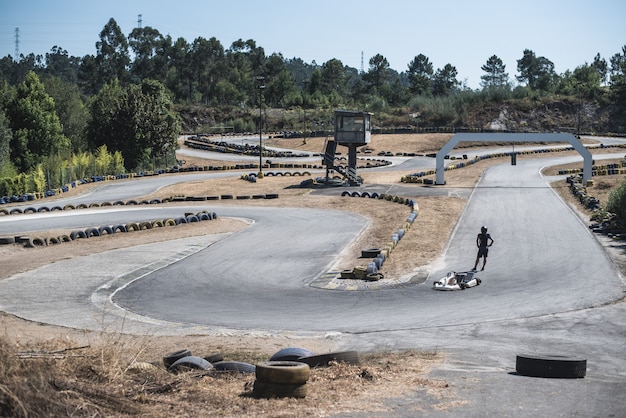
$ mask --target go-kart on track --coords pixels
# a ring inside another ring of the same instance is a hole
[[[515,167],[505,163],[488,169],[473,192],[441,258],[428,267],[430,277],[421,283],[408,282],[374,291],[335,291],[319,286],[321,276],[331,268],[336,256],[366,225],[365,219],[349,213],[308,209],[205,206],[222,217],[248,218],[251,226],[237,233],[154,244],[62,261],[0,282],[0,309],[28,320],[100,331],[104,326],[140,334],[272,334],[333,337],[339,346],[363,349],[400,348],[436,349],[463,355],[463,361],[452,362],[439,375],[452,379],[460,373],[510,370],[516,352],[531,351],[587,355],[590,365],[587,379],[593,386],[564,382],[570,391],[559,411],[583,413],[623,411],[622,393],[626,386],[625,311],[623,304],[609,305],[624,296],[622,277],[589,230],[555,193],[539,173],[541,167],[573,160],[568,157],[519,161]],[[99,225],[140,218],[155,219],[186,211],[184,207],[134,207],[130,216],[128,209],[81,211],[79,218],[56,212],[35,215],[0,217],[0,235],[39,229],[53,221],[56,228]],[[461,292],[438,292],[431,289],[432,282],[451,270],[464,271],[472,267],[476,253],[474,243],[481,225],[487,225],[495,240],[484,272],[478,272],[483,284]],[[117,185],[112,183],[93,192],[88,199],[103,201],[134,197],[138,187],[154,187],[144,180]],[[494,402],[477,406],[473,401],[470,409],[459,409],[459,415],[480,415],[504,411]],[[504,376],[494,375],[487,385],[509,385],[499,396],[522,397],[521,391]],[[518,414],[531,416],[538,411],[553,411],[547,396],[538,392],[533,395],[546,398],[546,410],[537,405]],[[593,404],[571,404],[579,395],[586,396],[591,391],[596,399]],[[175,182],[223,174],[173,176]],[[465,397],[480,400],[488,395],[476,392]],[[551,383],[538,383],[532,391]],[[193,205],[194,212],[206,208]]]

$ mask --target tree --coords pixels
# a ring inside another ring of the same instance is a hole
[[[16,174],[13,171],[11,162],[10,157],[10,143],[12,136],[12,132],[9,125],[9,122],[4,112],[4,110],[0,109],[0,178],[5,177]]]
[[[84,132],[89,117],[89,113],[83,101],[77,84],[71,83],[60,78],[56,77],[46,77],[43,81],[45,85],[46,91],[54,100],[56,112],[63,129],[63,134],[70,140],[72,152],[77,152],[85,150],[87,145]]]
[[[137,83],[146,78],[155,79],[164,83],[167,75],[167,51],[169,50],[171,39],[163,37],[158,30],[148,26],[143,28],[134,28],[129,36],[129,45],[135,56],[131,66],[131,74],[133,81]]]
[[[533,90],[550,91],[554,85],[556,80],[556,75],[554,71],[554,65],[551,61],[544,57],[537,57],[533,51],[526,49],[523,53],[523,57],[517,61],[517,68],[520,75],[516,77],[518,81],[527,83],[527,86]]]
[[[435,74],[433,78],[433,91],[434,95],[439,96],[445,96],[450,94],[459,84],[458,80],[456,79],[457,71],[455,67],[450,64],[446,64],[442,69],[438,69]]]
[[[607,76],[608,72],[608,65],[605,59],[602,58],[598,52],[594,58],[593,63],[592,61],[591,67],[595,69],[595,70],[598,74],[599,75],[601,84],[605,83],[606,81]]]
[[[610,77],[610,96],[614,105],[610,117],[612,125],[623,131],[623,126],[626,125],[626,44],[622,48],[621,54],[615,54],[610,60],[611,64]]]
[[[433,72],[433,65],[425,55],[419,53],[408,65],[408,78],[410,85],[410,89],[412,93],[420,95],[426,95],[431,93],[431,87]]]
[[[493,54],[481,68],[486,74],[481,76],[481,85],[483,88],[498,87],[506,86],[508,83],[508,79],[509,75],[505,71],[506,67],[503,63],[501,59]]]
[[[191,65],[194,67],[193,80],[201,97],[201,101],[207,105],[211,104],[214,99],[216,85],[227,73],[224,50],[220,42],[214,37],[207,39],[199,37],[194,40],[191,49]]]
[[[132,169],[147,167],[153,162],[167,163],[167,157],[172,155],[177,145],[177,138],[180,132],[180,121],[178,116],[172,109],[172,103],[165,87],[159,81],[146,79],[139,85],[132,85],[122,88],[117,80],[105,85],[98,94],[89,103],[92,119],[87,128],[93,149],[106,144],[108,150],[121,152],[127,168]]]
[[[58,117],[55,111],[54,100],[47,94],[43,85],[36,74],[31,71],[26,77],[25,81],[19,84],[16,89],[16,93],[14,98],[7,108],[7,114],[13,134],[11,142],[11,160],[20,172],[27,172],[35,167],[46,156],[54,154],[69,148],[69,140],[65,137]]]
[[[166,85],[174,94],[176,99],[181,100],[191,100],[193,95],[193,72],[191,64],[190,45],[185,39],[181,37],[172,44],[168,54],[170,62],[169,72],[168,70]]]
[[[380,90],[384,84],[389,83],[390,77],[390,65],[387,59],[380,54],[377,54],[369,60],[369,69],[367,73],[363,74],[363,80],[371,87],[375,88],[375,93]]]
[[[76,57],[70,57],[67,51],[58,46],[54,46],[50,53],[46,53],[45,58],[46,65],[44,73],[49,76],[57,77],[71,84],[76,84],[78,80],[78,73],[80,66],[80,59]]]
[[[124,83],[128,80],[128,67],[130,63],[130,59],[128,49],[128,42],[115,20],[111,18],[100,33],[100,39],[96,44],[97,51],[95,61],[98,70],[99,80],[99,86],[114,79],[117,79]]]
[[[292,75],[287,70],[282,55],[275,53],[268,57],[266,64],[266,88],[264,93],[266,105],[277,107],[283,105],[285,97],[296,91]]]
[[[336,93],[340,96],[344,96],[346,88],[346,72],[343,63],[337,59],[332,59],[321,65],[321,90],[324,94],[329,95],[332,93]]]

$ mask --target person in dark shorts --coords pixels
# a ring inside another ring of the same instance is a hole
[[[484,270],[486,264],[488,252],[488,247],[491,247],[494,241],[491,237],[487,232],[487,228],[484,226],[481,227],[481,233],[477,234],[476,244],[478,248],[478,252],[473,270],[476,271],[479,261],[482,256],[483,259],[482,270]]]

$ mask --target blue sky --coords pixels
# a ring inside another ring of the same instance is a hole
[[[15,28],[19,28],[19,51],[23,54],[44,54],[57,44],[75,57],[96,53],[95,43],[104,26],[112,16],[127,36],[138,23],[138,15],[142,15],[142,25],[152,27],[174,38],[182,37],[191,43],[196,37],[217,38],[226,50],[237,39],[252,39],[269,54],[276,52],[287,58],[298,57],[309,63],[321,64],[333,58],[339,59],[346,65],[360,69],[362,56],[364,69],[368,69],[369,59],[377,54],[383,55],[397,72],[406,71],[408,63],[420,53],[428,57],[436,70],[450,63],[458,69],[458,80],[466,82],[470,88],[479,88],[481,68],[490,56],[496,55],[502,59],[511,79],[517,74],[517,60],[522,57],[524,49],[529,49],[553,62],[558,74],[592,61],[598,52],[607,61],[626,44],[626,2],[622,0],[528,0],[521,2],[486,0],[382,0],[317,0],[302,2],[296,0],[252,1],[235,0],[215,1],[108,0],[104,1],[80,0],[0,0],[0,57],[15,54]]]

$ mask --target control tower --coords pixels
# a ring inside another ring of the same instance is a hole
[[[357,148],[368,144],[371,140],[371,113],[356,111],[336,110],[334,113],[334,140],[326,142],[323,164],[327,170],[327,178],[329,170],[334,170],[342,174],[346,179],[349,185],[360,185],[361,183],[357,175]],[[348,147],[348,163],[347,167],[336,164],[336,147],[339,145]]]

